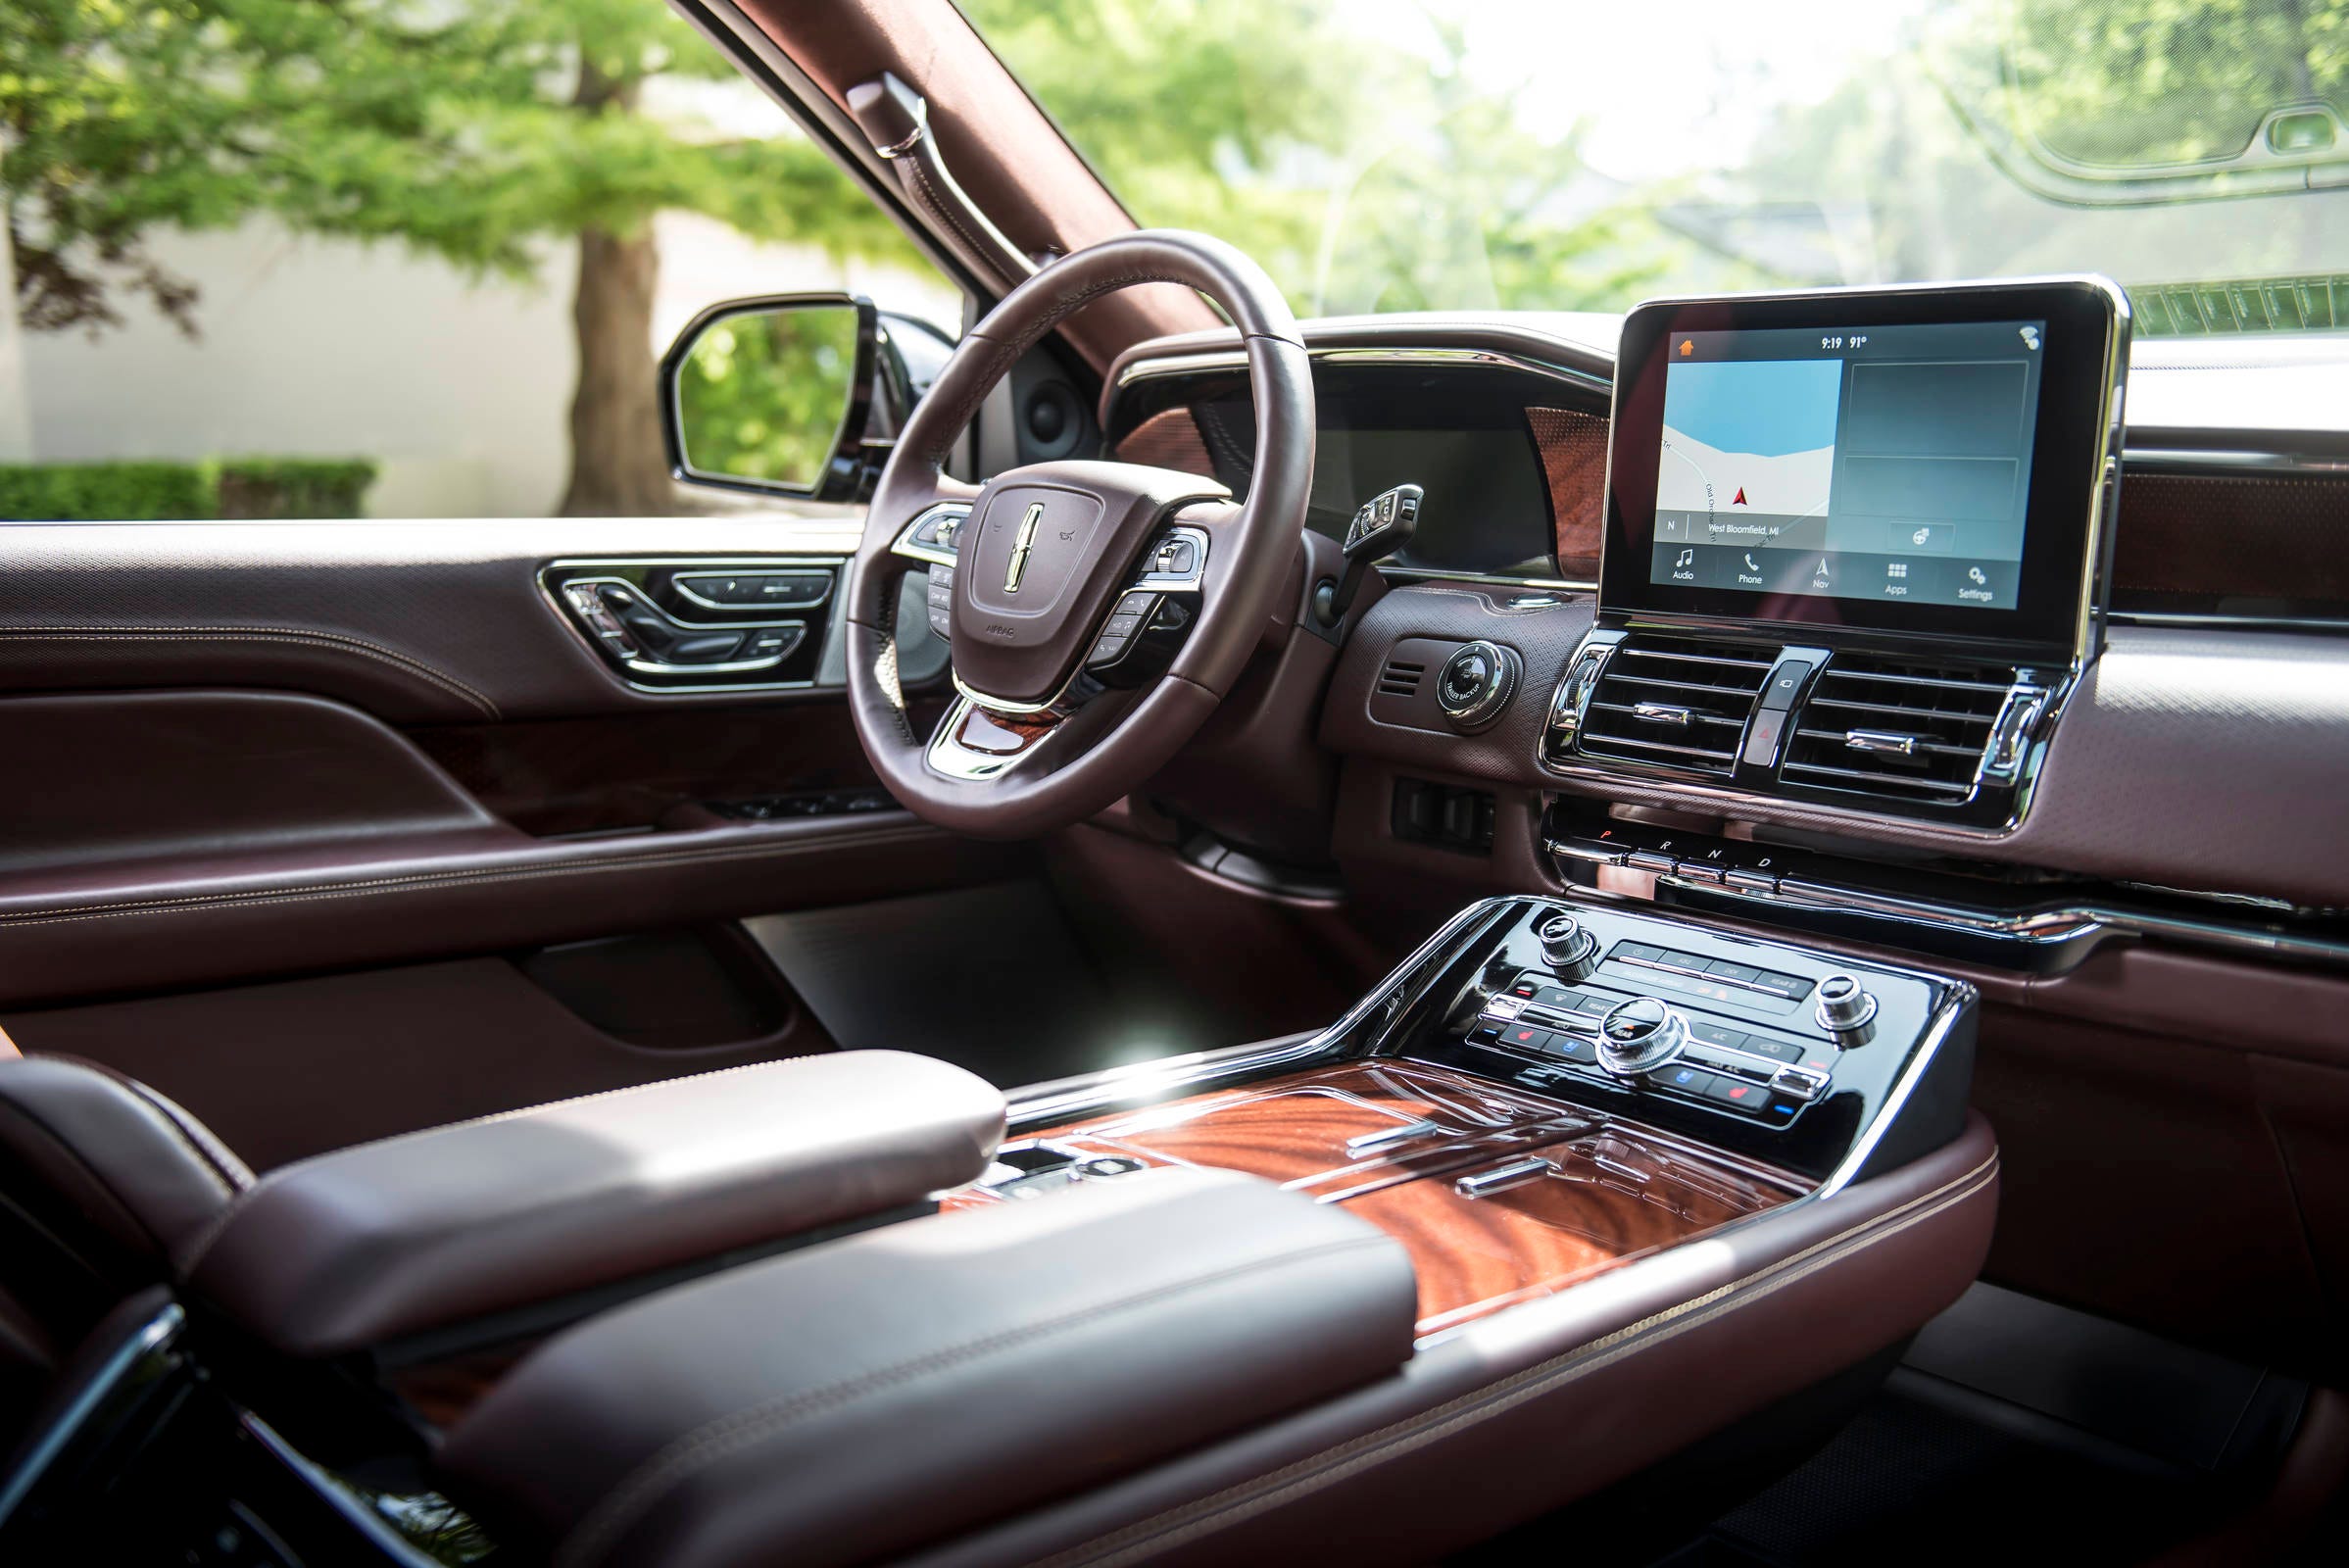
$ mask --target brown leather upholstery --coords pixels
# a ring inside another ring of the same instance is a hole
[[[1041,1348],[954,1360],[964,1342],[940,1337],[966,1309],[958,1238],[984,1223],[1087,1226],[1072,1197],[960,1213],[824,1249],[642,1304],[558,1341],[494,1393],[448,1446],[451,1490],[500,1512],[500,1525],[563,1539],[555,1560],[566,1568],[660,1562],[693,1567],[872,1560],[940,1564],[1423,1563],[1589,1494],[1903,1338],[1973,1279],[1986,1248],[1997,1201],[1995,1142],[1978,1117],[1956,1141],[1898,1171],[1773,1213],[1422,1345],[1396,1373],[1266,1421],[1256,1405],[1233,1435],[1182,1452],[1159,1441],[1159,1404],[1193,1384],[1218,1399],[1236,1369],[1294,1398],[1290,1360],[1319,1366],[1327,1335],[1353,1322],[1329,1293],[1248,1292],[1248,1317],[1114,1322],[1100,1350],[1055,1325]],[[1030,1281],[1026,1318],[1039,1324],[1124,1271],[1137,1285],[1168,1279],[1163,1253],[1228,1245],[1222,1230],[1159,1234],[992,1287],[977,1322],[996,1323],[993,1290]],[[824,1324],[892,1281],[856,1333],[801,1346],[803,1310]],[[954,1300],[934,1307],[918,1281],[953,1281]],[[821,1370],[834,1354],[861,1375],[835,1386]],[[871,1266],[834,1277],[836,1255]]]
[[[10,1359],[18,1373],[32,1376],[57,1349],[70,1347],[126,1294],[170,1279],[171,1250],[204,1232],[253,1180],[251,1172],[178,1105],[148,1088],[96,1065],[57,1056],[0,1059],[0,1291],[8,1299]]]
[[[251,1171],[175,1103],[142,1085],[92,1064],[59,1057],[35,1056],[0,1062],[0,1157],[9,1169],[0,1191],[62,1238],[124,1260],[146,1259],[153,1279],[165,1276],[171,1252],[202,1234],[254,1180]]]
[[[191,1290],[281,1352],[329,1356],[526,1307],[900,1208],[981,1174],[1003,1131],[1004,1106],[999,1090],[945,1062],[894,1052],[855,1052],[767,1063],[645,1086],[416,1133],[316,1157],[271,1172],[214,1225],[177,1249]]]
[[[835,1564],[870,1561],[1120,1474],[1389,1375],[1411,1354],[1415,1282],[1401,1246],[1365,1222],[1256,1179],[1226,1172],[1168,1169],[889,1228],[729,1274],[601,1318],[546,1347],[508,1379],[450,1436],[444,1462],[515,1537],[568,1564]]]

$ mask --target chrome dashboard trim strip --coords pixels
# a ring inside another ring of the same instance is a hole
[[[1462,347],[1423,346],[1314,345],[1309,340],[1305,347],[1310,360],[1333,364],[1479,366],[1517,370],[1572,384],[1591,393],[1610,389],[1612,380],[1526,355],[1498,350]],[[1200,351],[1135,360],[1119,369],[1115,385],[1120,388],[1142,381],[1179,375],[1247,368],[1246,351],[1233,349]]]
[[[1914,899],[1791,877],[1779,877],[1774,890],[1730,881],[1725,884],[1658,870],[1657,884],[1768,908],[1789,906],[1879,919],[1905,927],[1947,928],[2047,952],[2060,952],[2063,960],[2050,973],[2070,969],[2108,939],[2154,938],[2184,945],[2349,969],[2349,940],[2278,932],[2214,918],[2203,920],[2106,904],[2084,903],[2011,914],[1933,900]],[[1593,858],[1559,841],[1545,838],[1543,848],[1554,857],[1589,860]],[[1889,935],[1890,946],[1909,946]]]
[[[1425,581],[1460,582],[1480,585],[1587,594],[1595,594],[1597,586],[1594,582],[1485,572],[1478,572],[1388,564],[1382,562],[1377,568],[1383,577],[1408,582]]]
[[[2132,467],[2142,472],[2210,473],[2252,473],[2262,476],[2282,476],[2294,474],[2329,475],[2349,472],[2349,460],[2323,458],[2294,453],[2251,448],[2124,448],[2124,472]]]

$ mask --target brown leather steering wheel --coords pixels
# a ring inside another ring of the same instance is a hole
[[[1316,429],[1308,360],[1290,310],[1266,272],[1237,249],[1201,233],[1145,229],[1067,256],[1019,285],[966,336],[907,422],[880,478],[847,585],[848,682],[854,718],[865,753],[890,792],[921,818],[960,833],[989,838],[1032,837],[1094,815],[1147,780],[1198,731],[1243,671],[1287,584],[1310,491]],[[1237,504],[1215,480],[1150,466],[1103,462],[1049,462],[1006,470],[977,490],[943,474],[949,452],[992,388],[1042,335],[1094,298],[1153,281],[1188,285],[1219,304],[1243,333],[1254,405],[1256,460],[1247,499]],[[935,624],[947,627],[956,698],[927,739],[917,732],[897,678],[894,627],[903,573],[928,564]],[[1132,675],[1140,655],[1172,647],[1171,663]]]

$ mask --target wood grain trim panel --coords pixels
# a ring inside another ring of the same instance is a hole
[[[1426,1336],[1573,1284],[1794,1200],[1808,1188],[1802,1179],[1651,1129],[1444,1068],[1378,1060],[1314,1069],[1254,1085],[1092,1119],[1034,1135],[1086,1155],[1123,1154],[1150,1164],[1198,1165],[1246,1171],[1346,1208],[1395,1237],[1410,1252],[1419,1282],[1419,1331]],[[1478,1199],[1457,1192],[1458,1177],[1537,1155],[1545,1165],[1521,1183]],[[1440,1131],[1359,1157],[1347,1154],[1346,1141],[1421,1120]],[[969,1188],[946,1200],[949,1208],[994,1200],[992,1193]]]

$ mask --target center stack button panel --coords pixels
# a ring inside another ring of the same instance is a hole
[[[1838,955],[1731,935],[1688,922],[1595,906],[1531,901],[1498,935],[1432,1050],[1442,1059],[1766,1154],[1800,1153],[1797,1163],[1831,1162],[1896,1095],[1920,1057],[1962,1033],[1961,1078],[1970,1078],[1972,987],[1927,973],[1859,963]],[[1551,960],[1556,918],[1563,911],[1581,925],[1597,956],[1560,970]],[[1861,999],[1872,1004],[1868,1029],[1847,1027]],[[1669,1039],[1670,1049],[1646,1050],[1646,1043]]]

